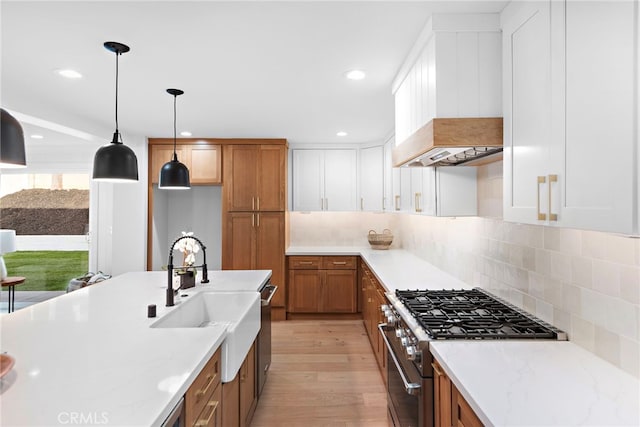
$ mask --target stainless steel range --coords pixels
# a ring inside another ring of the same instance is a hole
[[[451,339],[524,339],[567,340],[567,334],[479,288],[467,290],[404,290],[385,294],[390,303],[381,307],[387,319],[387,323],[378,325],[388,349],[388,405],[395,427],[432,427],[434,423],[432,357],[428,347],[432,340]]]

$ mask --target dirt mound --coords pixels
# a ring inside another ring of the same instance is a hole
[[[89,213],[89,190],[63,190],[29,189],[6,195],[0,199],[0,229],[14,229],[18,235],[82,235],[88,231]]]
[[[5,196],[0,199],[0,209],[11,208],[44,209],[89,209],[89,190],[58,190],[36,189],[26,189]]]

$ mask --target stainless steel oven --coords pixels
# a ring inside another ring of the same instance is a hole
[[[388,351],[387,378],[388,409],[395,427],[433,427],[433,376],[423,377],[414,364],[406,359],[403,351],[399,348],[393,329],[389,331],[386,324],[378,325]]]

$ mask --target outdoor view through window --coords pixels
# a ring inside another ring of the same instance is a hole
[[[16,252],[10,253],[4,255],[8,276],[25,276],[25,282],[16,288],[16,307],[21,306],[21,298],[26,304],[30,300],[29,295],[21,291],[52,291],[65,292],[70,279],[84,276],[88,271],[89,191],[89,176],[84,174],[2,174],[0,181],[0,228],[16,230]],[[6,300],[3,295],[2,306],[6,305]]]

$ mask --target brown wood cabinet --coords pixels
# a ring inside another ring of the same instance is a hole
[[[286,145],[229,145],[224,147],[224,180],[223,195],[226,211],[286,211]]]
[[[239,270],[246,269],[267,269],[272,270],[271,280],[273,284],[284,288],[285,266],[284,254],[285,250],[285,213],[277,212],[227,212],[223,242],[222,263],[223,269]],[[285,290],[280,288],[272,300],[272,307],[285,307]]]
[[[185,409],[186,425],[191,426],[220,426],[222,418],[221,409],[222,402],[221,371],[221,351],[219,348],[199,374],[187,391],[185,395]]]
[[[454,385],[451,385],[451,405],[453,410],[452,415],[453,421],[452,425],[455,427],[482,427],[484,426],[473,410]]]
[[[191,144],[180,144],[176,146],[176,151],[179,161],[186,165],[189,170],[191,183],[193,185],[221,185],[222,173],[221,145]],[[172,159],[173,155],[173,145],[150,145],[150,169],[149,176],[151,184],[157,184],[159,181],[159,174],[160,170],[164,164]]]
[[[257,404],[256,360],[256,343],[254,342],[241,367],[239,373],[239,385],[240,403],[239,407],[240,413],[240,427],[249,426]]]
[[[387,376],[387,353],[385,344],[377,325],[386,321],[380,307],[387,302],[384,295],[385,290],[363,261],[361,262],[360,275],[361,285],[360,289],[361,293],[363,321],[377,362],[383,379],[386,384]]]
[[[289,262],[288,304],[286,309],[291,313],[356,313],[358,308],[357,301],[357,257],[348,256],[330,257],[324,257],[290,256]]]
[[[453,384],[447,374],[439,363],[434,359],[432,363],[434,374],[434,427],[483,427],[482,423],[468,403]]]
[[[231,382],[222,384],[222,401],[223,403],[221,420],[224,427],[229,426],[249,427],[257,404],[256,362],[255,349],[256,351],[256,342],[255,340],[241,366],[238,373]]]
[[[286,303],[285,254],[288,232],[287,227],[286,198],[287,146],[285,140],[272,140],[272,143],[256,144],[245,143],[224,145],[223,154],[223,179],[224,183],[222,191],[223,211],[223,232],[222,269],[265,269],[272,270],[271,282],[280,288],[271,302],[272,310],[272,320],[284,320]]]
[[[435,427],[452,427],[452,398],[451,381],[438,362],[435,359],[432,363],[434,378],[434,409]]]

